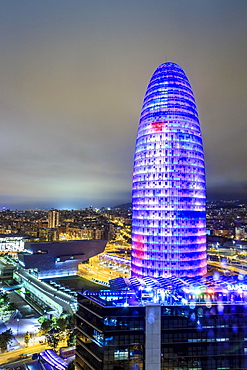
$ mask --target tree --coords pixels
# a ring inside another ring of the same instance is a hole
[[[9,297],[7,293],[5,291],[1,290],[0,291],[0,304],[7,305],[9,302]]]
[[[59,327],[60,331],[63,332],[67,329],[69,323],[68,318],[61,315],[57,320],[56,325],[57,323],[57,327]]]
[[[71,333],[72,333],[74,329],[73,316],[70,314],[63,314],[58,318],[53,317],[53,329],[56,329],[59,334],[59,339],[62,340],[72,340]]]
[[[62,314],[59,318],[53,317],[52,320],[47,318],[46,316],[40,317],[38,320],[41,325],[40,328],[39,335],[45,335],[48,343],[51,347],[56,348],[59,341],[63,340],[67,340],[68,346],[73,345],[75,341],[75,335],[74,330],[75,324],[73,315],[69,314]]]
[[[46,335],[53,326],[53,321],[49,319],[46,317],[42,317],[38,319],[39,323],[41,323],[40,330],[40,335]]]
[[[26,346],[30,345],[29,344],[29,342],[31,338],[31,334],[28,332],[26,332],[24,339]]]
[[[59,333],[52,332],[48,332],[50,333],[46,335],[48,345],[52,347],[54,351],[55,351],[58,345],[59,341]]]
[[[10,343],[13,337],[13,333],[11,329],[9,329],[4,332],[0,334],[0,347],[3,354],[7,349],[8,344]]]
[[[76,341],[76,337],[75,330],[71,330],[68,334],[67,339],[67,345],[68,347],[73,346],[74,346]]]

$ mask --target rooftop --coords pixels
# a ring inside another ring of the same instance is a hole
[[[83,291],[82,295],[94,301],[102,306],[144,306],[152,304],[166,305],[170,306],[179,305],[205,305],[209,306],[215,304],[247,304],[247,276],[226,276],[216,273],[212,276],[193,278],[181,278],[173,277],[165,278],[161,277],[156,279],[148,277],[140,278],[133,277],[128,279],[121,277],[110,281],[111,290],[102,290],[98,292]]]

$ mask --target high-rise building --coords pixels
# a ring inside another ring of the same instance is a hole
[[[152,77],[144,100],[137,137],[135,156],[133,182],[133,194],[132,275],[131,279],[119,278],[110,281],[111,291],[90,292],[86,291],[78,294],[76,365],[78,369],[87,370],[247,370],[247,279],[221,276],[204,276],[206,272],[205,181],[204,159],[201,134],[195,102],[190,84],[182,69],[178,65],[169,62],[163,64],[157,69]]]
[[[48,212],[48,228],[57,228],[59,225],[59,211],[54,209],[53,209]]]
[[[187,77],[181,67],[174,63],[166,62],[158,67],[151,79],[147,89],[142,108],[136,143],[133,177],[132,200],[133,211],[132,222],[132,276],[140,277],[145,276],[155,277],[180,276],[203,276],[206,272],[206,198],[204,157],[201,133],[197,110],[193,92]]]

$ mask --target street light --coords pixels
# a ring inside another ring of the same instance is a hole
[[[19,329],[19,318],[17,318],[17,335],[18,337]]]

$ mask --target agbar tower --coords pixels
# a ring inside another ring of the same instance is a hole
[[[166,62],[157,68],[152,77],[147,89],[142,108],[136,143],[133,176],[132,201],[133,209],[132,234],[132,276],[140,277],[147,276],[153,277],[184,276],[192,277],[205,275],[206,271],[206,219],[205,214],[206,200],[204,154],[199,120],[195,100],[189,81],[181,67],[174,63]]]

